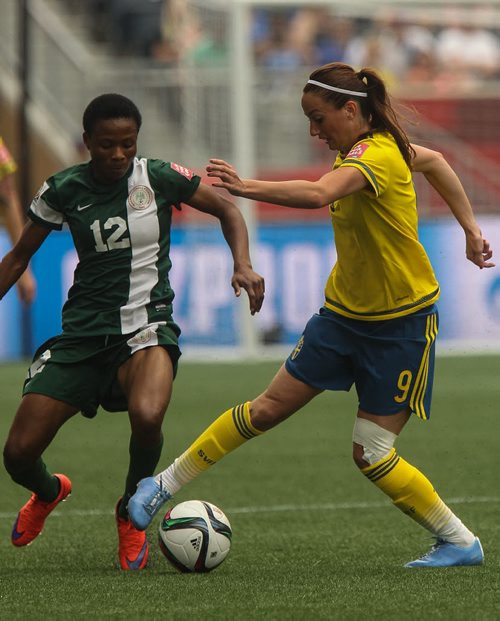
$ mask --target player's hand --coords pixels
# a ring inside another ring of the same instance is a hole
[[[245,187],[244,183],[239,177],[235,169],[229,164],[223,160],[217,159],[210,159],[206,169],[208,177],[215,177],[220,180],[213,183],[213,187],[223,188],[227,190],[232,194],[236,196],[240,196],[243,194]]]
[[[264,299],[265,285],[263,277],[258,274],[250,267],[244,267],[235,269],[231,282],[237,298],[241,295],[241,289],[243,289],[247,292],[249,300],[250,312],[253,315],[261,309]]]
[[[466,234],[466,257],[481,269],[486,268],[494,267],[495,263],[489,261],[493,255],[493,252],[488,241],[482,237],[481,233],[478,235],[472,235]]]

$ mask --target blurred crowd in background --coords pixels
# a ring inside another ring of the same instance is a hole
[[[352,17],[336,14],[335,9],[328,6],[315,6],[292,8],[253,8],[253,47],[257,65],[283,72],[305,66],[316,66],[335,60],[340,60],[357,67],[367,66],[376,67],[389,82],[425,83],[438,90],[446,90],[450,81],[468,90],[484,79],[500,79],[500,27],[497,8],[478,2],[472,17],[456,8],[443,10],[438,23],[424,12],[413,21],[396,9],[376,12],[367,17]],[[227,37],[218,20],[201,18],[185,0],[91,0],[84,3],[74,0],[60,0],[64,2],[87,6],[92,26],[92,32],[96,42],[108,41],[117,54],[141,57],[168,66],[173,66],[187,56],[198,65],[221,65],[227,58]]]

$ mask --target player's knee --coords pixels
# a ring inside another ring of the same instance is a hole
[[[353,431],[353,460],[360,469],[376,463],[385,458],[393,448],[397,435],[369,420],[357,417]]]
[[[357,467],[361,469],[369,465],[367,461],[365,461],[363,456],[364,452],[364,448],[358,444],[353,442],[353,450],[352,457],[353,455],[353,460]]]
[[[161,432],[162,424],[165,412],[165,409],[161,407],[154,407],[145,403],[143,407],[137,406],[133,407],[129,407],[129,415],[133,434],[139,438],[146,440],[156,438]]]
[[[267,431],[278,424],[287,417],[281,410],[279,402],[276,401],[269,397],[264,393],[250,403],[250,418],[253,426],[260,431]]]
[[[29,453],[22,444],[8,440],[5,445],[3,451],[3,461],[5,469],[11,476],[20,471],[24,470],[33,460]]]

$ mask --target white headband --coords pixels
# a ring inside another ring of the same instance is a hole
[[[337,92],[344,94],[362,97],[367,97],[368,94],[365,92],[361,92],[348,90],[337,87],[332,86],[315,80],[308,80],[307,84],[312,84],[323,88],[329,90]]]

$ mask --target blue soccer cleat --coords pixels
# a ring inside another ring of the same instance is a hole
[[[406,564],[405,567],[441,567],[464,566],[472,566],[484,564],[484,555],[480,541],[476,536],[474,543],[467,547],[462,547],[438,538],[436,542],[428,553],[420,558]]]
[[[153,477],[148,477],[141,480],[137,486],[136,492],[130,499],[127,506],[127,510],[131,521],[135,528],[142,531],[148,527],[153,518],[163,505],[167,501],[171,498],[171,494],[159,485]]]

